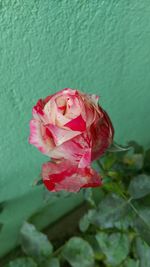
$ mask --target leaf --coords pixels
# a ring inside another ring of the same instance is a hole
[[[43,180],[41,179],[37,180],[35,180],[33,185],[34,185],[38,186],[43,184]]]
[[[107,174],[111,179],[112,182],[112,179],[119,180],[121,180],[122,176],[122,174],[118,171],[113,170],[109,170],[107,173]]]
[[[88,218],[88,214],[86,214],[80,219],[79,224],[79,228],[81,232],[83,232],[87,231],[88,227],[89,229],[90,222]]]
[[[99,245],[94,234],[87,233],[86,237],[86,241],[91,245],[94,252],[94,256],[95,260],[96,260],[100,261],[104,259],[105,257],[101,250],[100,249]],[[95,265],[93,266],[95,267]]]
[[[143,168],[144,162],[144,158],[143,154],[134,154],[133,156],[134,166],[136,169],[137,170],[141,170]]]
[[[122,194],[124,191],[123,185],[119,183],[114,182],[111,180],[107,180],[106,182],[104,178],[103,181],[104,179],[103,189],[107,190],[108,192],[112,192],[117,194],[115,195],[122,196]]]
[[[137,199],[141,198],[149,194],[150,194],[150,176],[149,176],[145,174],[141,174],[137,176],[132,179],[129,186],[128,190],[130,194],[133,197],[131,198]]]
[[[9,262],[5,267],[37,267],[37,265],[31,258],[27,258],[28,257],[24,258],[19,258]]]
[[[135,260],[130,258],[127,258],[124,263],[123,266],[124,267],[139,267],[139,260]]]
[[[127,165],[127,167],[131,169],[131,170],[135,170],[137,171],[142,169],[144,162],[144,158],[143,154],[135,154],[129,155],[130,154],[126,155],[125,155],[123,159],[123,163]]]
[[[94,266],[94,253],[92,248],[88,242],[79,237],[72,237],[66,244],[62,252],[63,257],[67,260],[72,267],[90,267]]]
[[[87,214],[86,214],[80,219],[79,223],[79,227],[80,231],[84,232],[88,230],[86,229],[88,229],[93,217],[94,217],[96,211],[94,209],[92,210],[93,209],[89,210]]]
[[[100,203],[97,212],[94,213],[92,218],[91,219],[92,223],[102,228],[107,229],[115,227],[119,229],[126,229],[131,225],[132,225],[133,214],[127,202],[122,198],[114,194],[108,194]]]
[[[93,193],[92,188],[84,188],[86,189],[82,189],[83,194],[83,198],[92,206],[95,206],[95,203],[93,197]]]
[[[103,159],[101,163],[103,170],[107,171],[110,170],[116,161],[117,158],[116,157],[115,153],[107,153],[105,157]]]
[[[132,147],[130,146],[123,146],[116,144],[118,143],[114,143],[106,150],[109,152],[121,152],[130,150]]]
[[[22,227],[21,230],[21,245],[23,250],[27,255],[31,256],[40,262],[47,259],[51,254],[53,249],[52,245],[48,239],[47,236],[40,232],[36,230],[35,226],[26,222],[25,222]]]
[[[136,251],[137,255],[140,260],[140,267],[149,267],[150,265],[150,246],[147,245],[142,239],[138,237],[137,239],[136,237]]]
[[[149,207],[143,207],[137,206],[137,209],[136,210],[138,214],[137,213],[137,217],[134,221],[134,224],[136,229],[141,236],[147,243],[149,246],[150,244],[150,211]]]
[[[45,186],[44,188],[43,197],[45,202],[46,202],[50,201],[52,204],[52,200],[54,201],[61,197],[66,198],[70,197],[71,193],[66,191],[53,192],[49,191]]]
[[[58,258],[51,258],[49,262],[45,265],[42,267],[60,267],[60,264]]]
[[[132,147],[133,147],[134,151],[134,153],[138,154],[139,152],[140,154],[144,152],[144,151],[143,147],[136,142],[135,141],[131,141],[127,143],[129,144],[128,145]]]
[[[129,247],[130,245],[128,237],[126,234],[116,233],[111,234],[109,235],[105,233],[98,233],[97,235],[96,233],[96,238],[100,247],[102,251],[106,257],[106,261],[105,259],[106,264],[114,266],[121,264],[122,261],[125,260],[129,252]]]

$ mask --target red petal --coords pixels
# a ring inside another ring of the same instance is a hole
[[[65,126],[69,128],[74,131],[78,131],[82,132],[86,130],[86,123],[83,119],[81,115],[79,115],[79,116],[74,119],[73,119],[69,122],[64,125]]]
[[[42,173],[42,175],[43,181],[48,190],[55,192],[59,191],[64,190],[71,192],[76,192],[80,190],[80,188],[87,187],[91,187],[100,186],[101,182],[100,178],[101,178],[97,172],[90,167],[82,168],[78,168],[77,165],[73,165],[73,163],[67,160],[61,160],[63,161],[55,162],[50,162],[43,164]]]
[[[92,161],[98,158],[105,152],[112,142],[114,133],[114,130],[111,122],[106,112],[104,110],[103,112],[103,117],[96,122],[91,126],[91,136],[93,145],[92,148]]]

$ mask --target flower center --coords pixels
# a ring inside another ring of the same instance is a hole
[[[61,96],[59,97],[57,97],[55,101],[56,101],[56,104],[58,109],[62,115],[65,115],[67,106],[66,99]]]
[[[66,106],[60,106],[57,108],[61,111],[62,115],[65,115],[66,111]]]

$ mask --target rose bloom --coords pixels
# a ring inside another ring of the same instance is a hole
[[[105,152],[112,142],[114,132],[112,124],[106,112],[98,105],[98,96],[94,95],[85,94],[77,90],[66,88],[55,94],[49,96],[44,99],[40,99],[33,108],[33,118],[30,122],[30,133],[29,142],[35,146],[44,154],[50,157],[52,159],[47,163],[43,164],[42,171],[42,175],[43,181],[48,190],[55,192],[57,191],[64,190],[72,192],[76,192],[80,190],[80,188],[87,187],[95,187],[101,185],[101,177],[91,166],[91,162],[97,159]]]

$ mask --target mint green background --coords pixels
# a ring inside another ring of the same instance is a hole
[[[150,42],[150,0],[69,0],[0,0],[0,7],[0,127],[0,201],[6,201],[6,206],[0,217],[0,222],[5,223],[0,235],[0,256],[13,247],[17,239],[17,232],[23,220],[27,218],[45,205],[42,199],[42,190],[33,188],[31,183],[39,176],[42,162],[47,161],[47,157],[43,155],[35,148],[28,144],[29,124],[31,117],[31,108],[39,98],[44,97],[65,87],[77,88],[86,92],[100,95],[100,103],[108,112],[113,122],[115,130],[115,140],[124,145],[128,140],[135,139],[146,146],[150,144]],[[41,227],[52,220],[46,216]],[[65,203],[61,198],[60,207],[65,210]],[[76,199],[73,195],[72,205],[76,205]],[[56,209],[56,218],[59,213]]]

